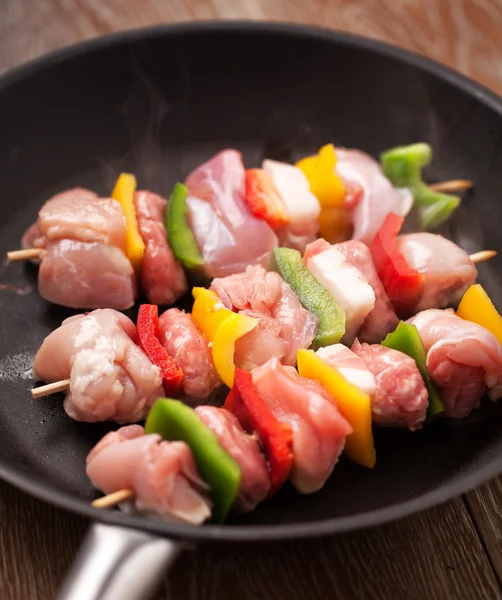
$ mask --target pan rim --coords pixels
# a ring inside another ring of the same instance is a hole
[[[335,534],[374,526],[393,521],[445,502],[470,490],[502,472],[502,456],[495,457],[482,469],[407,501],[352,516],[338,517],[290,525],[207,525],[200,527],[145,518],[114,511],[104,511],[92,507],[88,501],[68,492],[52,489],[49,484],[34,480],[0,456],[0,478],[34,497],[98,522],[144,530],[175,539],[194,541],[248,542],[286,540]],[[240,33],[244,35],[260,32],[300,39],[316,39],[369,51],[417,68],[444,81],[476,99],[502,116],[502,98],[482,85],[431,59],[380,41],[329,29],[279,22],[230,20],[189,22],[132,29],[88,40],[58,49],[5,72],[0,78],[0,94],[6,89],[32,75],[87,54],[144,39],[198,33]]]
[[[182,21],[172,24],[164,24],[127,29],[107,35],[95,37],[61,47],[29,60],[0,74],[0,94],[6,88],[37,72],[82,55],[142,39],[162,37],[168,34],[174,35],[200,33],[238,33],[246,34],[258,32],[301,38],[307,38],[336,42],[343,45],[370,51],[418,68],[433,75],[471,95],[497,112],[502,115],[502,97],[480,83],[431,58],[377,39],[347,33],[340,30],[308,25],[303,25],[282,21],[234,20],[221,20]]]
[[[502,470],[502,457],[498,457],[469,477],[461,478],[448,486],[439,487],[422,495],[406,501],[352,516],[327,519],[296,524],[236,525],[204,525],[200,527],[186,524],[146,518],[139,515],[126,514],[118,510],[106,510],[95,508],[86,500],[76,497],[71,493],[52,489],[48,485],[35,482],[19,472],[16,468],[5,464],[0,459],[0,478],[10,484],[33,497],[58,507],[100,523],[145,531],[175,540],[193,542],[249,542],[280,541],[307,538],[316,538],[374,527],[402,519],[456,498],[498,475]]]

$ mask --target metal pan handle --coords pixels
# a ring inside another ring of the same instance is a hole
[[[56,600],[147,600],[158,588],[162,579],[181,551],[181,545],[177,542],[133,529],[94,523],[90,527],[75,563],[64,581]]]

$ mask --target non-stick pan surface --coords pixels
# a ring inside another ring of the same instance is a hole
[[[329,141],[363,149],[374,155],[390,146],[418,141],[431,142],[435,153],[433,166],[427,174],[429,181],[458,177],[472,179],[476,186],[448,227],[446,232],[470,252],[487,247],[502,250],[500,227],[502,220],[502,102],[483,88],[428,60],[376,43],[337,33],[288,26],[213,23],[135,31],[73,47],[23,67],[0,80],[0,251],[17,248],[23,229],[33,221],[42,202],[56,191],[75,185],[87,186],[106,196],[118,171],[133,171],[141,186],[168,195],[174,183],[199,163],[226,146],[241,149],[247,166],[257,166],[264,156],[293,160]],[[459,494],[502,470],[501,405],[487,403],[463,421],[441,420],[419,432],[376,430],[377,467],[371,472],[342,459],[322,492],[303,497],[287,489],[246,517],[233,516],[227,525],[196,528],[90,508],[95,492],[85,475],[85,457],[91,446],[112,426],[77,423],[65,415],[60,397],[31,400],[30,364],[40,343],[70,312],[44,302],[36,292],[36,268],[26,264],[2,265],[0,273],[0,476],[35,496],[97,520],[142,528],[176,538],[235,540],[279,539],[342,531],[394,519]],[[501,259],[480,266],[480,279],[498,306],[502,308]]]

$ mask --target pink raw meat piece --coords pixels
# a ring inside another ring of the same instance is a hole
[[[206,272],[210,277],[220,277],[243,271],[247,265],[258,264],[268,266],[271,250],[278,245],[277,237],[267,223],[258,219],[253,215],[244,202],[245,184],[245,171],[240,153],[235,150],[224,150],[197,168],[188,175],[186,182],[189,192],[187,218],[203,258]]]

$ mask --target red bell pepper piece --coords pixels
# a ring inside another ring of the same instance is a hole
[[[158,308],[156,305],[144,304],[139,307],[136,334],[138,344],[147,355],[153,364],[159,367],[163,378],[163,384],[166,395],[171,396],[175,395],[180,391],[183,380],[183,373],[177,366],[174,360],[168,353],[162,345],[159,340],[160,333],[159,329]]]
[[[401,228],[404,219],[393,213],[389,213],[376,235],[370,247],[375,266],[386,291],[398,314],[406,313],[415,302],[422,290],[424,281],[424,276],[414,269],[410,268],[404,256],[399,250],[395,239]]]
[[[245,200],[252,213],[258,218],[265,221],[274,229],[287,225],[289,221],[284,203],[274,185],[263,170],[258,168],[246,170],[245,179]]]
[[[277,492],[287,478],[292,467],[293,455],[292,449],[293,439],[293,433],[291,427],[278,421],[265,402],[259,395],[253,383],[251,374],[236,367],[233,387],[225,402],[224,408],[232,412],[247,432],[257,434],[264,448],[269,464],[271,486],[269,497]]]

